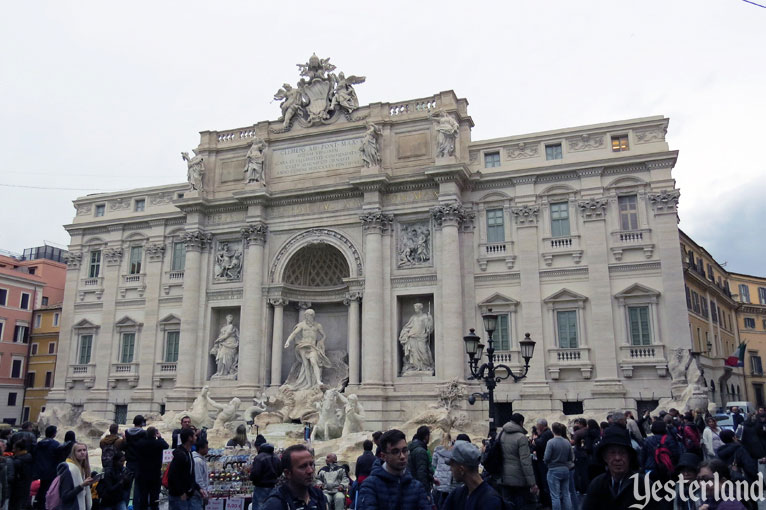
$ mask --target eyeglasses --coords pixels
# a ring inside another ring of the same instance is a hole
[[[697,481],[702,482],[713,482],[715,478],[711,477],[699,477],[698,476]]]
[[[402,455],[407,456],[409,452],[408,448],[406,447],[405,447],[401,449],[392,449],[386,452],[386,454],[394,456],[397,456]]]

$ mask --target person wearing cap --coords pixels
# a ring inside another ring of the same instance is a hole
[[[504,505],[499,495],[481,476],[478,471],[481,458],[481,452],[478,447],[466,441],[457,440],[452,449],[445,452],[452,476],[455,481],[463,484],[452,491],[444,503],[443,510],[501,510]]]
[[[631,444],[629,435],[626,429],[616,426],[606,428],[602,439],[596,450],[596,457],[606,465],[606,472],[599,475],[591,481],[587,490],[587,494],[580,510],[626,509],[635,503],[639,509],[645,501],[636,499],[634,492],[634,482],[631,477],[637,473],[638,465],[637,453]]]
[[[498,438],[501,443],[503,458],[503,467],[500,487],[502,498],[508,500],[515,504],[517,508],[524,508],[530,493],[534,495],[539,492],[535,480],[535,476],[530,451],[530,443],[527,435],[527,431],[523,428],[524,416],[519,413],[514,413],[511,417],[510,421],[503,425],[502,430]]]
[[[694,495],[699,501],[699,495],[698,490],[692,494],[689,484],[697,478],[700,462],[700,458],[697,454],[687,452],[681,455],[677,466],[678,483],[676,485],[676,497],[673,503],[673,510],[697,510],[697,504],[693,498]]]

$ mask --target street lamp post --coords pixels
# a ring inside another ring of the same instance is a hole
[[[480,343],[480,339],[475,333],[475,329],[470,329],[469,335],[464,337],[465,348],[469,358],[470,380],[482,380],[488,391],[480,393],[474,393],[468,397],[469,404],[473,405],[477,397],[488,401],[490,420],[490,436],[494,438],[496,430],[496,411],[494,401],[494,390],[499,382],[512,377],[515,383],[526,377],[529,369],[529,363],[534,354],[535,342],[530,338],[530,334],[526,332],[524,340],[519,342],[521,355],[525,362],[523,372],[519,375],[514,374],[508,365],[494,363],[495,354],[493,335],[496,329],[498,315],[490,313],[482,315],[485,330],[488,338],[487,355],[487,362],[479,366],[485,346]],[[504,376],[500,373],[504,371]]]

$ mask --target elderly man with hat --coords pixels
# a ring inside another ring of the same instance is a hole
[[[504,507],[502,500],[498,493],[482,478],[478,471],[481,458],[481,450],[469,442],[460,440],[455,442],[453,448],[445,452],[452,476],[456,482],[464,484],[451,492],[444,503],[443,510],[500,510]]]
[[[639,481],[639,487],[643,490],[643,481],[632,476],[637,473],[638,461],[636,450],[632,448],[628,431],[621,427],[608,427],[605,431],[602,439],[595,452],[595,457],[603,462],[606,467],[606,472],[595,477],[591,482],[587,490],[587,495],[583,503],[582,510],[623,509],[627,509],[633,504],[641,505],[646,501],[637,499],[634,493],[634,484]],[[645,508],[651,508],[651,503]]]

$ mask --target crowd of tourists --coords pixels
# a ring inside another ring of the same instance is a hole
[[[422,425],[411,439],[398,429],[376,432],[364,442],[353,470],[330,452],[319,469],[311,445],[302,442],[277,451],[260,433],[252,445],[243,426],[226,445],[257,450],[248,474],[253,483],[252,510],[517,510],[547,508],[555,510],[594,509],[740,510],[762,508],[766,502],[753,500],[755,485],[762,487],[766,463],[766,408],[745,417],[735,407],[732,411],[734,430],[721,430],[712,416],[698,413],[661,412],[657,417],[645,413],[636,419],[630,411],[609,413],[605,422],[577,419],[569,426],[540,419],[526,430],[524,416],[516,412],[493,436],[474,443],[466,434],[433,442],[430,428]],[[0,502],[4,510],[128,510],[159,510],[161,487],[166,487],[169,510],[203,510],[209,497],[206,430],[196,430],[187,416],[173,433],[170,446],[139,414],[122,434],[114,423],[100,442],[103,473],[91,471],[86,444],[77,441],[73,431],[66,432],[64,444],[56,441],[57,428],[49,425],[40,441],[35,425],[26,422],[18,432],[0,431]],[[163,450],[173,448],[170,465],[163,471]],[[726,485],[744,490],[726,495]]]

